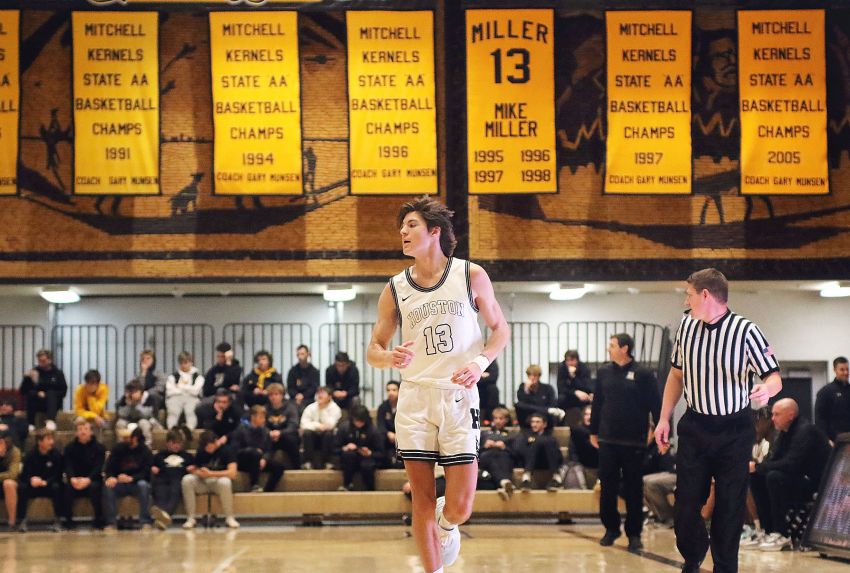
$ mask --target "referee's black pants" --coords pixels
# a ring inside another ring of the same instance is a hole
[[[738,551],[745,510],[751,451],[755,438],[750,409],[746,408],[731,415],[715,416],[700,414],[689,409],[678,424],[677,477],[675,524],[677,547],[688,564],[701,563],[710,545],[716,573],[735,573],[738,569]],[[711,522],[710,539],[700,512],[709,495],[712,477],[715,483],[715,504]]]
[[[621,483],[627,510],[625,525],[625,532],[628,537],[640,536],[642,531],[643,517],[643,489],[642,464],[646,451],[646,447],[640,447],[599,442],[599,479],[601,484],[600,501],[600,518],[608,533],[619,534],[621,521],[621,517],[617,506]]]

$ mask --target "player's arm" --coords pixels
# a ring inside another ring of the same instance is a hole
[[[672,366],[669,372],[664,391],[661,410],[655,433],[656,441],[659,449],[663,454],[669,447],[670,420],[674,409],[678,403],[682,396],[684,387],[683,380],[683,371],[679,368]]]
[[[410,346],[414,343],[410,341],[406,342],[399,346],[388,349],[398,324],[397,308],[388,283],[381,293],[378,304],[378,317],[373,330],[371,339],[367,349],[367,363],[376,368],[405,368],[413,358],[414,353]]]

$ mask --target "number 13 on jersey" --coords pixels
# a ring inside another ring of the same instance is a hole
[[[468,184],[470,193],[557,193],[555,140],[554,47],[553,9],[491,10],[466,10]]]

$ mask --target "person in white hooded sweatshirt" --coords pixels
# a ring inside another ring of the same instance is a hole
[[[167,377],[166,385],[166,395],[167,425],[169,429],[176,426],[182,412],[185,416],[185,423],[187,427],[193,430],[197,427],[197,417],[194,410],[200,401],[200,397],[204,382],[204,378],[193,364],[193,357],[191,353],[184,351],[178,355],[179,369]]]

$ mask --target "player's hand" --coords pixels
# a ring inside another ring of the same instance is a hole
[[[756,469],[756,464],[754,461],[750,461],[749,464],[749,473],[755,473]]]
[[[452,376],[451,381],[466,388],[470,388],[479,382],[482,372],[479,365],[474,362],[470,362],[465,366],[455,371]]]
[[[599,445],[598,436],[596,435],[591,435],[590,438],[590,442],[593,447],[597,449],[599,449]]]
[[[113,477],[110,477],[105,480],[105,486],[111,489],[111,488],[115,488],[118,482],[117,478]]]
[[[407,341],[402,344],[393,348],[391,354],[392,368],[402,369],[407,367],[415,356],[415,352],[411,349],[415,341]]]
[[[754,385],[750,394],[750,400],[754,402],[760,408],[766,406],[770,398],[770,393],[768,387],[764,384],[757,384]]]
[[[660,454],[665,454],[669,449],[670,445],[669,440],[670,426],[668,420],[660,420],[655,429],[655,439]]]
[[[575,390],[575,395],[579,400],[583,402],[587,402],[591,401],[591,398],[589,394],[581,390]]]

